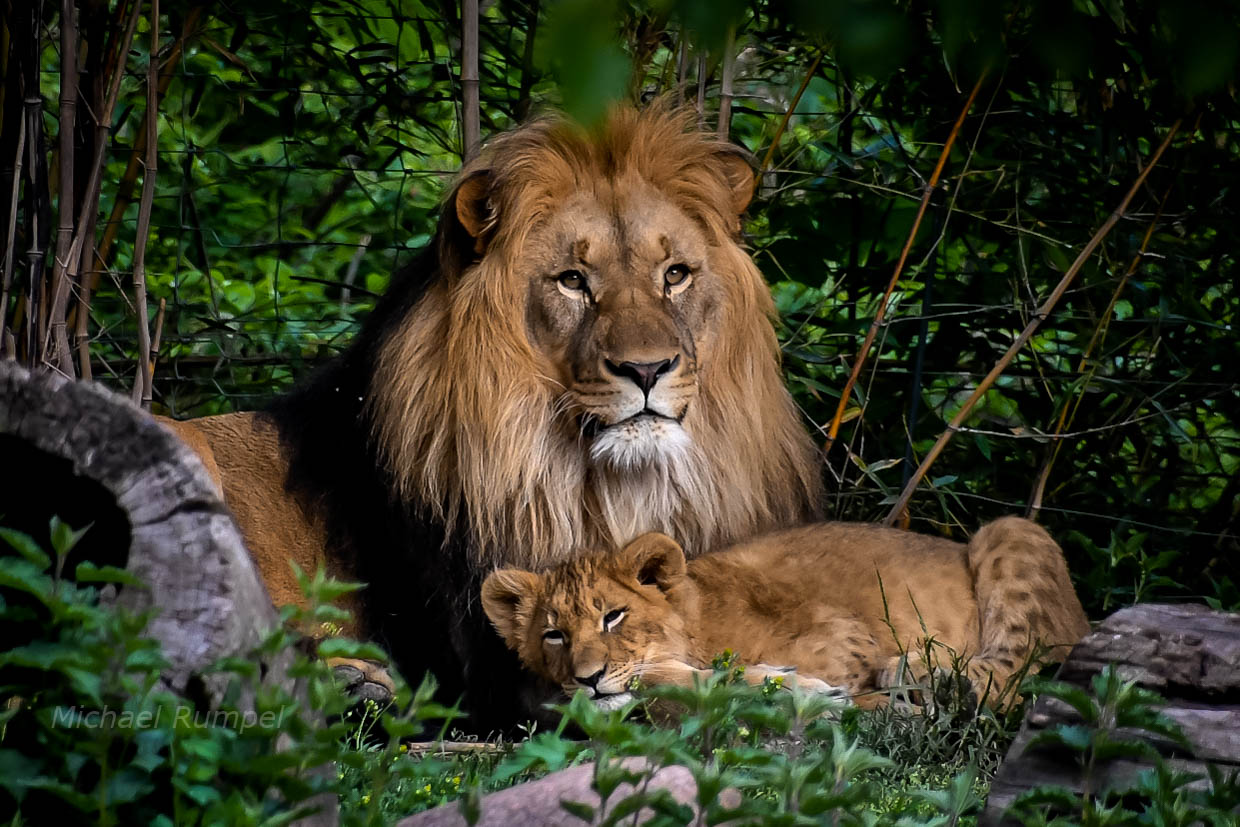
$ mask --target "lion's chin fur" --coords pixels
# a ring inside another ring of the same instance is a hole
[[[691,461],[692,439],[678,422],[664,418],[641,416],[604,429],[596,435],[589,449],[591,462],[597,468],[603,468],[622,473],[638,471],[649,466],[663,466],[672,470]]]

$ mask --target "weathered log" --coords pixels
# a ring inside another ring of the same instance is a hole
[[[490,794],[482,799],[477,827],[507,827],[511,825],[541,825],[545,827],[580,825],[584,822],[563,807],[563,802],[581,803],[597,809],[600,802],[599,797],[591,787],[596,767],[591,763],[553,773],[543,778]],[[658,768],[652,775],[647,788],[651,792],[661,789],[667,790],[677,802],[696,808],[697,787],[690,771],[681,765]],[[398,821],[396,827],[463,827],[467,823],[457,803],[452,802]],[[613,807],[635,791],[632,785],[626,783],[618,786],[609,798],[607,807]],[[727,789],[719,796],[724,806],[734,808],[742,802],[735,789]],[[653,816],[652,810],[646,809],[625,820],[625,824],[644,823]],[[626,768],[636,772],[643,772],[646,766],[642,758],[625,759]]]
[[[120,587],[109,599],[129,611],[155,610],[145,633],[160,642],[168,666],[161,676],[162,685],[200,707],[215,708],[235,675],[211,669],[223,657],[254,657],[254,649],[280,622],[231,516],[198,457],[177,438],[125,398],[96,384],[74,382],[52,373],[31,373],[13,362],[0,360],[0,515],[4,525],[24,531],[46,543],[49,518],[55,514],[75,529],[92,523],[84,539],[69,555],[67,572],[84,560],[121,566],[137,577],[146,587]],[[257,659],[263,682],[296,689],[286,672],[294,653],[287,651]],[[241,713],[251,709],[255,687],[244,687],[235,702]],[[314,823],[335,823],[334,801],[323,801],[323,820]]]
[[[1146,604],[1123,609],[1104,621],[1075,647],[1060,669],[1056,679],[1090,690],[1091,679],[1109,664],[1114,664],[1119,676],[1159,693],[1167,702],[1160,712],[1180,725],[1188,743],[1187,748],[1147,732],[1121,731],[1120,736],[1146,740],[1176,770],[1204,775],[1208,763],[1227,771],[1240,770],[1240,614],[1217,612],[1203,606]],[[1080,723],[1079,715],[1066,703],[1042,696],[1032,706],[992,784],[986,807],[978,823],[983,826],[1017,823],[1003,818],[1003,811],[1024,791],[1041,785],[1059,785],[1079,793],[1082,789],[1081,768],[1044,752],[1025,750],[1037,733],[1054,725]],[[1095,769],[1094,790],[1126,786],[1153,763],[1127,759],[1113,761]]]

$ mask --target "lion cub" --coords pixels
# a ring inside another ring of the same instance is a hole
[[[801,687],[853,696],[860,705],[873,706],[886,699],[875,691],[899,682],[900,655],[906,651],[916,678],[926,675],[918,655],[927,637],[970,659],[965,672],[977,693],[994,697],[1011,680],[1038,643],[1051,646],[1046,661],[1058,661],[1090,628],[1072,587],[1061,549],[1039,525],[1011,516],[986,525],[966,544],[867,524],[825,523],[772,533],[689,561],[676,541],[656,532],[641,536],[617,553],[592,554],[539,573],[515,569],[495,570],[481,586],[485,614],[527,668],[558,683],[569,694],[584,688],[599,704],[610,707],[628,702],[631,683],[691,685],[696,674],[707,674],[713,657],[728,648],[735,651],[751,683],[796,669]]]

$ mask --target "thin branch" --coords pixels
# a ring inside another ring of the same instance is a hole
[[[770,169],[775,152],[792,116],[800,102],[810,82],[815,75],[822,59],[822,52],[818,52],[814,58],[804,76],[800,85],[791,100],[777,127],[770,144],[754,179],[755,192],[760,185],[763,174]]]
[[[463,160],[469,161],[477,154],[480,144],[479,53],[479,13],[478,0],[462,0],[461,6],[462,22],[462,49],[460,78],[462,89]]]
[[[1178,132],[1182,123],[1181,119],[1176,121],[1117,207],[1093,235],[1065,273],[1050,295],[1037,310],[1022,332],[961,407],[909,480],[884,521],[884,525],[892,525],[905,509],[914,491],[933,463],[975,406],[1037,330],[1070,285],[1085,263],[1125,213],[1129,205]]]
[[[904,266],[915,240],[930,200],[935,190],[952,148],[988,74],[984,71],[979,77],[968,97],[946,140],[935,167],[924,187],[923,195],[915,218],[876,313],[854,362],[848,379],[841,393],[838,404],[827,433],[824,449],[829,450],[837,437],[847,404],[878,331],[882,325],[891,296],[903,272]]]
[[[158,115],[159,95],[159,0],[151,0],[150,17],[151,41],[147,83],[146,146],[142,193],[139,205],[133,266],[133,284],[138,322],[138,342],[139,364],[132,397],[135,404],[150,403],[152,382],[150,356],[151,347],[147,303],[145,272],[145,257],[149,234],[157,170]]]

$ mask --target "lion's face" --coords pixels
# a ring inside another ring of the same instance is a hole
[[[592,131],[552,117],[494,138],[461,173],[436,237],[436,270],[403,308],[395,304],[377,351],[367,403],[376,445],[399,499],[426,509],[454,533],[469,531],[473,553],[491,563],[546,564],[573,557],[578,549],[617,547],[649,530],[673,535],[692,556],[719,544],[812,516],[821,487],[814,450],[780,374],[769,287],[740,243],[740,218],[753,194],[754,174],[741,150],[694,131],[691,114],[653,107],[640,112],[618,109]]]
[[[722,289],[712,263],[712,251],[703,228],[647,182],[633,176],[573,194],[528,237],[522,263],[529,288],[526,321],[529,336],[585,438],[592,462],[623,469],[678,459],[691,438],[685,419],[698,394],[699,365],[711,357],[712,332],[718,328]]]
[[[590,556],[561,565],[543,574],[505,568],[490,574],[483,584],[482,599],[485,612],[510,647],[516,651],[526,667],[559,685],[568,696],[581,689],[603,706],[618,706],[630,699],[629,688],[649,670],[668,661],[686,662],[689,648],[684,607],[692,586],[687,582],[685,557],[680,547],[664,535],[650,534],[640,538],[618,553]]]

